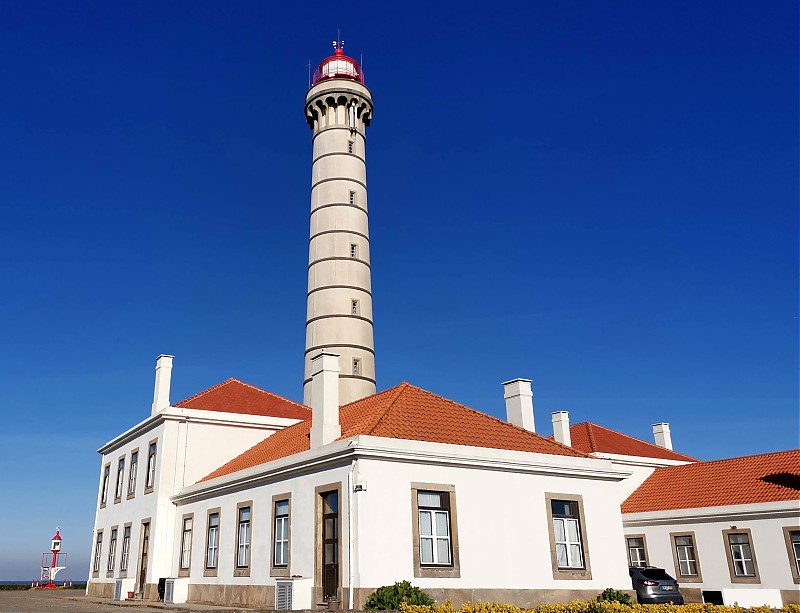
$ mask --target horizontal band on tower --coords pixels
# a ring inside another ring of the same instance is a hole
[[[343,152],[332,152],[330,153],[322,154],[312,160],[312,166],[318,161],[324,158],[332,156],[346,156],[355,158],[366,164],[365,158],[353,153]]]
[[[368,268],[370,268],[370,264],[363,260],[357,258],[338,256],[333,256],[331,257],[321,258],[312,262],[308,266],[308,270],[314,265],[322,262],[329,261],[347,261],[358,262],[364,265]]]
[[[324,350],[330,348],[342,347],[362,350],[372,354],[374,357],[374,349],[365,346],[350,344],[343,344],[325,344],[311,347],[305,350],[304,356],[313,351]]]
[[[363,380],[371,383],[374,385],[376,384],[376,380],[362,375],[342,374],[339,374],[339,379],[343,378],[356,379]],[[312,377],[304,380],[303,384],[304,386],[312,381]]]
[[[364,292],[371,297],[372,295],[370,290],[365,289],[361,287],[348,285],[327,285],[318,287],[317,287],[307,292],[307,297],[314,293],[318,291],[330,289],[346,289]]]
[[[312,138],[312,142],[321,134],[330,130],[346,130],[351,131],[350,127],[344,126],[331,126],[329,127],[321,128],[315,132]],[[366,136],[365,132],[358,130],[354,131],[361,136],[366,143]]]
[[[327,230],[319,232],[315,234],[310,237],[309,242],[315,238],[323,235],[335,233],[341,233],[355,235],[363,238],[369,242],[369,236],[365,234],[351,230],[337,229],[334,230]]]
[[[364,208],[356,204],[342,203],[331,203],[317,206],[311,210],[310,216],[316,212],[321,209],[332,207],[349,207],[361,211],[368,216],[368,211]]]
[[[331,178],[321,179],[311,185],[311,191],[312,191],[321,184],[324,183],[334,181],[346,181],[355,183],[362,186],[366,191],[367,187],[366,184],[356,179],[349,177],[329,177]]]
[[[356,315],[348,313],[344,314],[337,314],[319,315],[307,320],[306,327],[310,324],[318,320],[324,319],[335,318],[341,318],[356,319],[364,321],[375,327],[372,320],[361,315]]]

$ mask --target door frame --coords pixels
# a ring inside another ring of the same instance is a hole
[[[139,549],[137,558],[136,579],[135,591],[144,593],[146,582],[146,574],[150,567],[151,550],[150,543],[152,539],[152,518],[148,517],[141,520],[140,526],[139,543]],[[145,553],[145,525],[147,528],[147,550]],[[143,559],[146,552],[146,563],[142,569]],[[145,573],[144,578],[142,575],[143,569]]]
[[[316,603],[322,603],[324,598],[323,583],[323,561],[324,549],[322,539],[323,534],[322,525],[323,510],[322,499],[323,494],[334,491],[338,492],[339,510],[338,514],[339,518],[338,525],[339,530],[338,539],[338,575],[337,596],[341,603],[343,594],[343,540],[343,499],[342,495],[343,489],[341,481],[315,487],[315,544],[317,552],[315,559],[314,594]]]

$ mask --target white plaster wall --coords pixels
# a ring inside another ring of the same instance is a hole
[[[665,568],[672,576],[678,576],[673,560],[670,532],[695,531],[695,545],[703,579],[702,583],[683,583],[684,587],[717,590],[733,588],[747,590],[770,589],[795,590],[799,587],[794,583],[791,572],[791,564],[784,539],[783,526],[799,526],[800,502],[789,503],[767,503],[760,505],[741,505],[733,507],[717,507],[719,515],[714,517],[714,507],[700,510],[701,514],[688,519],[667,512],[663,513],[663,523],[656,525],[637,525],[643,517],[651,521],[656,513],[628,514],[624,516],[626,534],[646,534],[649,564]],[[726,555],[727,543],[722,532],[734,526],[739,529],[750,528],[761,584],[736,583],[731,581]],[[755,515],[770,511],[774,515],[791,515],[787,517],[760,518]],[[784,512],[777,511],[783,506]]]
[[[161,423],[145,431],[129,442],[105,453],[101,457],[96,514],[92,543],[89,572],[89,581],[113,583],[115,577],[119,577],[124,524],[131,522],[131,543],[127,575],[132,578],[137,576],[141,520],[147,517],[152,517],[151,536],[156,525],[156,517],[158,513],[163,461],[165,453],[164,440],[165,423]],[[144,494],[146,481],[148,446],[149,441],[158,438],[156,462],[156,483],[153,493]],[[139,453],[135,497],[127,500],[127,491],[130,466],[130,452],[138,447]],[[112,526],[118,526],[118,536],[114,574],[113,578],[106,578],[109,545]],[[126,459],[123,494],[120,503],[114,503],[117,461],[122,454]],[[96,535],[100,528],[104,532],[99,577],[92,579]],[[111,464],[107,503],[104,508],[100,508],[103,469],[106,463]]]
[[[342,551],[340,569],[342,585],[347,585],[347,493],[348,465],[260,486],[239,489],[235,492],[178,506],[174,528],[178,534],[182,515],[194,512],[194,524],[190,575],[191,583],[210,584],[272,585],[283,578],[270,577],[272,514],[272,495],[291,494],[290,574],[313,579],[315,568],[315,522],[316,486],[341,484],[340,514]],[[251,515],[251,564],[249,577],[234,577],[238,522],[237,503],[253,500]],[[205,553],[208,509],[220,507],[220,527],[219,564],[216,577],[204,577]],[[172,577],[177,575],[180,543],[175,542],[170,556]]]
[[[148,567],[148,583],[156,583],[159,577],[171,577],[171,553],[175,545],[175,506],[169,498],[182,488],[195,482],[234,457],[283,427],[297,422],[297,420],[171,408],[162,413],[167,419],[155,421],[152,427],[144,429],[133,438],[111,448],[102,455],[98,491],[95,527],[92,539],[92,554],[89,571],[90,581],[113,582],[114,578],[106,578],[106,567],[111,527],[119,525],[114,577],[119,577],[119,562],[122,550],[122,535],[124,523],[131,522],[131,545],[127,577],[137,577],[142,520],[150,516],[150,553]],[[150,441],[158,438],[156,461],[155,484],[153,492],[144,495],[146,479],[148,446]],[[138,472],[135,497],[127,500],[127,487],[130,468],[130,452],[138,447],[139,451]],[[117,461],[122,454],[126,459],[123,496],[119,503],[113,503]],[[100,577],[92,579],[94,545],[98,528],[104,530]],[[99,508],[103,466],[107,463],[112,463],[107,504],[105,508]]]
[[[357,566],[359,570],[358,584],[365,587],[375,587],[406,579],[422,587],[459,588],[603,589],[607,586],[625,590],[630,588],[615,482],[563,477],[553,477],[478,469],[360,460],[356,479],[368,482],[367,491],[355,494],[359,531]],[[455,485],[461,574],[460,578],[413,578],[411,482]],[[582,495],[592,576],[591,580],[557,580],[553,578],[545,496],[545,492]]]

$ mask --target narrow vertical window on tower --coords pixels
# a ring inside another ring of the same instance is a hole
[[[351,314],[354,315],[360,315],[359,300],[356,299],[352,299],[351,302]]]
[[[355,144],[354,141],[350,140],[349,139],[347,147],[347,151],[349,154],[353,154],[354,152],[354,148]]]
[[[353,258],[358,258],[358,245],[356,244],[351,244],[350,247],[350,257]]]
[[[356,192],[352,190],[350,191],[349,192],[349,199],[348,201],[350,205],[355,205],[356,203]]]
[[[361,361],[358,357],[353,359],[352,374],[355,375],[360,375],[361,373]]]

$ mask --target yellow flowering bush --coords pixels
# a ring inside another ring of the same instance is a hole
[[[430,606],[416,606],[400,604],[401,613],[776,613],[772,608],[766,606],[745,608],[737,606],[727,606],[708,604],[687,604],[683,605],[665,604],[636,604],[628,605],[611,601],[575,601],[567,603],[543,604],[531,609],[523,609],[509,604],[499,603],[465,603],[457,610],[449,600],[442,604]],[[800,613],[800,605],[788,604],[778,611],[784,613]]]

